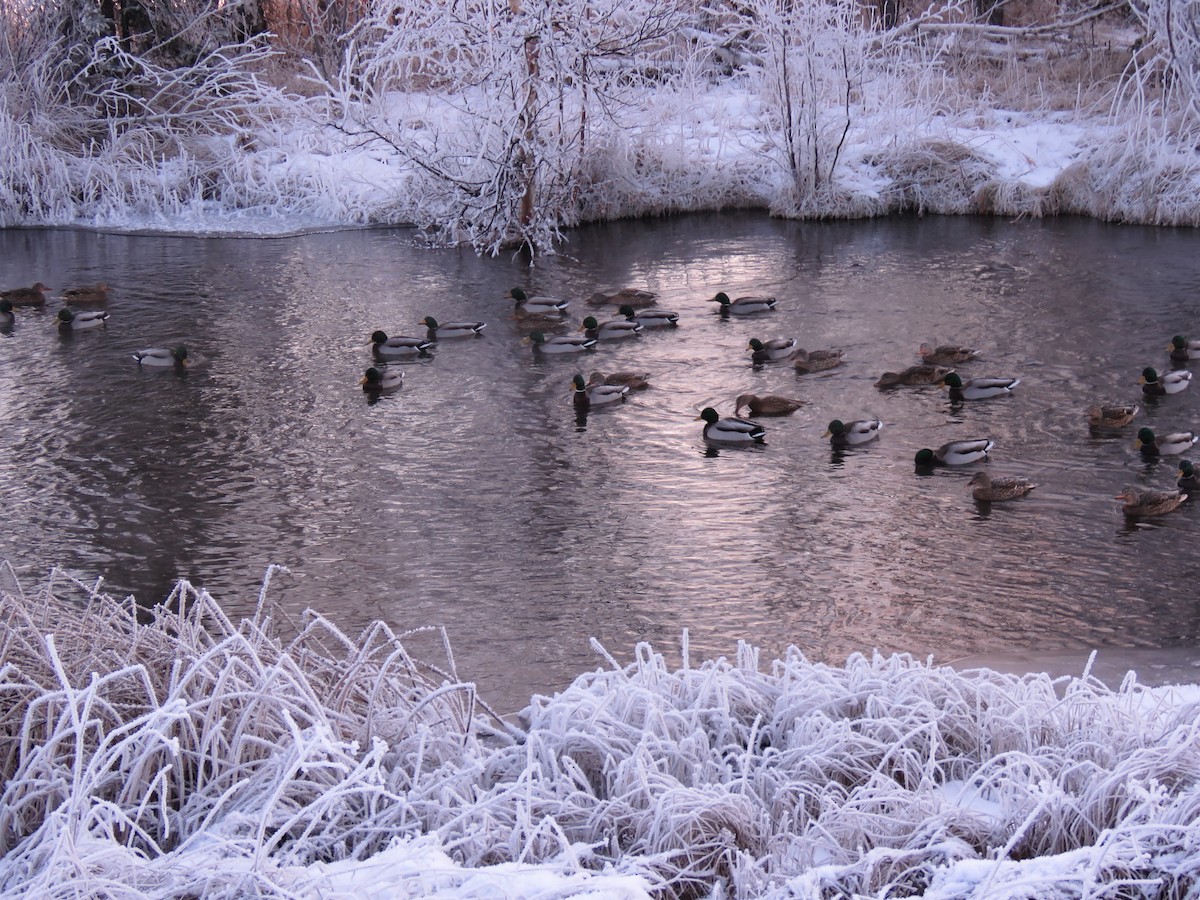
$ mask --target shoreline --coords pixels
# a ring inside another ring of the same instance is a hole
[[[995,650],[973,654],[942,663],[960,673],[972,669],[987,668],[1004,674],[1019,675],[1044,673],[1053,678],[1068,677],[1081,678],[1085,672],[1116,692],[1129,673],[1134,673],[1138,684],[1148,687],[1200,684],[1200,647],[1136,648],[1100,647],[1093,650],[1079,649],[1044,650]],[[1094,653],[1094,658],[1089,669],[1089,658]]]

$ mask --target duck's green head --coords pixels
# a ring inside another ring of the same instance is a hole
[[[1141,380],[1149,384],[1155,383],[1159,378],[1155,369],[1151,367],[1147,367],[1141,371]]]
[[[181,364],[185,363],[188,357],[187,347],[181,344],[172,349],[172,355],[176,362]]]
[[[935,461],[935,455],[933,450],[928,448],[923,448],[915,453],[915,463],[918,465],[932,465]]]
[[[59,310],[56,316],[57,321],[61,323],[68,324],[72,322],[75,316],[74,312],[68,308],[64,308]]]
[[[518,303],[526,302],[527,297],[525,291],[519,287],[515,287],[509,290],[509,297]]]
[[[700,413],[698,417],[709,424],[715,424],[719,418],[719,414],[713,407],[705,407]]]
[[[1136,441],[1138,447],[1145,445],[1151,445],[1155,443],[1156,439],[1154,431],[1148,427],[1143,427],[1137,432]]]
[[[764,346],[761,340],[756,338],[749,339],[748,347],[753,350],[758,351],[762,350]]]
[[[1189,461],[1184,460],[1180,462],[1177,474],[1178,477],[1183,478],[1192,478],[1194,475],[1194,465]]]
[[[1186,338],[1182,335],[1177,335],[1172,337],[1171,342],[1172,348],[1178,350],[1182,350],[1186,348],[1188,343]]]
[[[719,292],[714,296],[713,300],[724,306],[730,305],[730,299],[725,292]]]
[[[598,327],[598,322],[594,316],[588,316],[582,321],[582,326],[587,329],[593,329]]]
[[[572,379],[572,383],[576,392],[581,392],[586,390],[586,384],[582,374],[575,374]]]
[[[628,319],[632,319],[636,317],[636,314],[632,306],[625,304],[619,307],[618,311],[620,315],[624,316]]]
[[[535,345],[540,345],[544,343],[546,339],[544,335],[541,331],[534,331],[529,336],[529,340]]]
[[[835,419],[830,422],[827,429],[827,433],[831,435],[839,435],[844,433],[846,429],[843,421]]]
[[[371,336],[371,344],[377,345],[385,343],[388,339],[387,333],[380,330],[375,330]]]
[[[947,386],[954,389],[961,389],[962,385],[962,381],[960,376],[956,373],[952,372],[943,377],[942,382]]]
[[[11,313],[13,309],[13,304],[8,299],[0,300],[0,314],[4,314]]]
[[[431,316],[427,316],[418,323],[424,325],[429,329],[437,330],[438,326],[437,320]]]
[[[363,377],[360,382],[364,387],[378,386],[382,379],[382,372],[377,368],[371,367],[366,369]]]

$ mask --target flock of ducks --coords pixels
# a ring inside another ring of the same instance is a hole
[[[619,317],[602,321],[592,314],[583,319],[577,335],[550,331],[564,324],[570,300],[530,295],[516,286],[504,296],[514,304],[514,316],[530,329],[526,339],[538,354],[580,354],[594,349],[599,342],[635,338],[647,329],[677,327],[680,314],[657,307],[655,293],[627,288],[612,294],[596,293],[586,302],[593,307],[615,306]],[[883,372],[875,387],[941,385],[953,402],[972,402],[1007,396],[1021,383],[1019,377],[962,377],[954,367],[977,360],[981,351],[967,346],[922,344],[918,351],[922,362],[898,372]],[[369,343],[374,361],[359,380],[363,390],[374,396],[399,389],[403,383],[403,371],[389,363],[429,355],[440,341],[481,336],[485,322],[444,322],[427,315],[420,322],[424,336],[392,335],[374,330]],[[721,416],[713,406],[700,410],[703,440],[718,445],[750,445],[765,442],[766,427],[742,415],[743,408],[754,418],[791,415],[807,402],[779,395],[744,393],[734,399],[734,416]],[[1128,517],[1153,516],[1171,512],[1200,491],[1200,475],[1186,459],[1178,464],[1176,491],[1129,487],[1116,495]],[[794,338],[750,339],[747,348],[754,364],[790,362],[799,375],[823,371],[842,365],[845,352],[838,349],[804,350]],[[579,416],[593,408],[623,402],[631,391],[649,388],[649,375],[631,372],[593,373],[586,382],[580,373],[572,377],[573,405]],[[103,326],[109,315],[103,308],[80,310],[79,306],[103,307],[108,299],[108,285],[101,283],[63,291],[54,321],[59,331],[70,332]],[[988,459],[995,442],[973,437],[919,450],[913,459],[919,471],[942,466],[962,466]],[[967,482],[973,498],[981,502],[1007,501],[1027,495],[1037,485],[1017,476],[994,477],[980,470]],[[1138,431],[1135,446],[1145,458],[1182,455],[1200,440],[1192,431],[1157,435],[1147,426]],[[847,421],[833,419],[824,434],[836,451],[876,440],[885,424],[878,418]],[[40,282],[33,285],[0,291],[0,330],[13,327],[15,307],[44,306],[51,288]],[[1138,380],[1146,397],[1176,395],[1188,387],[1193,374],[1185,368],[1162,373],[1147,366]],[[747,296],[732,298],[722,291],[711,298],[722,316],[753,316],[776,310],[775,297]],[[1099,430],[1124,428],[1135,418],[1140,406],[1096,404],[1084,411],[1090,428]],[[132,354],[139,366],[183,369],[190,363],[186,346],[145,348]],[[1200,342],[1176,334],[1168,345],[1169,360],[1176,365],[1200,358]]]

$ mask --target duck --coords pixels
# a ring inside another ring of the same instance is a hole
[[[674,311],[656,308],[645,309],[638,311],[630,304],[622,304],[617,311],[628,320],[636,322],[646,328],[671,327],[677,327],[679,314]]]
[[[735,415],[740,415],[742,407],[746,407],[752,416],[782,416],[789,415],[805,405],[807,401],[776,395],[758,395],[751,393],[746,393],[738,396],[735,401]]]
[[[632,390],[644,390],[650,388],[650,377],[649,373],[617,372],[606,374],[599,372],[593,372],[589,377],[588,386],[593,386],[598,384],[623,385]]]
[[[627,319],[612,320],[600,323],[592,316],[588,316],[583,320],[580,330],[586,337],[598,340],[613,340],[639,336],[643,332],[643,327],[635,321]]]
[[[646,290],[630,288],[625,288],[611,294],[607,294],[600,292],[596,292],[587,300],[588,305],[597,307],[607,305],[628,306],[637,308],[655,305],[657,301],[657,294]]]
[[[1138,383],[1142,385],[1143,394],[1153,396],[1160,396],[1179,393],[1188,387],[1192,378],[1192,373],[1188,370],[1178,370],[1159,375],[1153,367],[1146,367],[1142,372]]]
[[[915,454],[915,463],[919,466],[945,466],[964,465],[987,459],[990,450],[994,448],[994,441],[982,437],[982,439],[970,439],[947,442],[936,449],[923,448]]]
[[[847,423],[836,419],[830,422],[824,436],[829,437],[831,445],[836,449],[841,449],[854,445],[865,443],[877,437],[884,426],[880,419],[856,420]]]
[[[384,359],[417,356],[427,356],[430,349],[434,347],[435,342],[426,338],[422,338],[407,336],[399,336],[389,337],[384,331],[377,330],[372,333],[370,340],[373,352],[378,357]]]
[[[1137,404],[1127,405],[1094,404],[1086,408],[1085,412],[1090,428],[1118,428],[1129,424],[1136,415],[1140,408]]]
[[[573,389],[573,400],[576,410],[585,411],[593,406],[602,405],[624,401],[630,389],[624,385],[597,384],[589,386],[581,374],[577,374],[572,379]]]
[[[782,338],[763,341],[757,338],[751,338],[747,346],[752,351],[751,356],[753,362],[758,363],[783,360],[792,356],[796,349],[796,340],[792,338]]]
[[[702,434],[706,441],[725,443],[764,443],[766,431],[764,427],[752,421],[736,417],[721,417],[713,407],[705,407],[697,418],[706,422]]]
[[[78,312],[65,307],[56,314],[55,321],[59,330],[64,332],[90,329],[104,325],[110,314],[106,311],[86,311]]]
[[[587,382],[588,387],[599,385],[611,385],[624,386],[631,390],[644,390],[650,388],[650,375],[646,373],[624,372],[617,372],[606,374],[598,371],[591,373]]]
[[[979,400],[1009,395],[1020,382],[1020,378],[1010,377],[988,378],[973,378],[964,382],[956,372],[951,372],[943,377],[942,382],[949,390],[950,399],[954,401]]]
[[[954,370],[945,366],[929,364],[922,364],[909,367],[899,372],[886,371],[882,374],[874,386],[881,389],[894,386],[914,386],[939,384],[946,375],[950,374]]]
[[[569,300],[540,296],[529,297],[521,287],[515,287],[509,290],[507,297],[515,301],[515,311],[518,316],[527,317],[531,316],[546,317],[561,317],[565,312],[569,304]]]
[[[793,366],[798,374],[809,374],[827,370],[840,366],[844,360],[844,351],[840,349],[824,349],[809,351],[802,348],[795,350],[792,356]]]
[[[991,477],[986,471],[979,471],[974,474],[968,483],[973,497],[976,501],[985,502],[999,502],[1018,498],[1035,489],[1037,485],[1021,477],[1011,476]]]
[[[464,337],[480,336],[487,323],[482,322],[458,322],[440,323],[432,316],[426,316],[418,323],[425,326],[427,330],[427,340],[434,341]]]
[[[1200,340],[1188,340],[1182,335],[1175,335],[1168,346],[1169,358],[1175,362],[1185,362],[1191,359],[1200,359]]]
[[[538,352],[560,354],[581,352],[594,349],[598,339],[585,336],[572,336],[552,335],[548,337],[540,331],[534,331],[526,339],[533,345],[533,349]]]
[[[402,386],[403,378],[403,373],[400,369],[370,367],[366,369],[363,376],[359,382],[364,391],[376,391],[380,392],[394,390]]]
[[[941,345],[934,347],[926,343],[921,343],[918,353],[924,363],[938,365],[954,365],[975,359],[980,356],[980,351],[975,348],[959,345]]]
[[[1184,460],[1179,463],[1177,474],[1177,488],[1188,493],[1191,497],[1200,496],[1200,482],[1193,464],[1190,461]]]
[[[1127,487],[1113,498],[1123,501],[1123,510],[1126,516],[1139,517],[1161,515],[1175,510],[1188,498],[1187,494],[1177,490],[1172,491]]]
[[[1200,438],[1194,432],[1188,431],[1167,434],[1161,437],[1157,437],[1154,431],[1146,426],[1138,431],[1135,446],[1144,456],[1151,457],[1166,455],[1179,455],[1189,450]]]
[[[132,355],[139,365],[149,367],[175,367],[184,368],[189,364],[187,347],[182,344],[172,348],[152,348],[135,351]]]
[[[42,306],[46,301],[46,293],[50,288],[41,282],[37,282],[29,287],[19,287],[0,291],[0,299],[7,300],[14,306]]]
[[[102,282],[91,285],[68,289],[62,293],[61,298],[65,303],[72,305],[101,304],[107,303],[109,286]]]
[[[7,299],[0,299],[0,327],[9,327],[15,322],[15,315],[13,312],[13,305],[11,301]]]
[[[775,309],[776,301],[775,297],[761,296],[744,296],[731,300],[725,292],[719,292],[709,301],[719,303],[719,312],[723,315],[747,315],[771,311]]]

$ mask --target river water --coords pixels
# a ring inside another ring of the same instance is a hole
[[[362,230],[271,239],[209,239],[49,230],[0,230],[0,288],[42,281],[59,289],[103,280],[112,287],[107,326],[63,338],[51,324],[58,303],[18,311],[14,328],[0,334],[0,551],[34,584],[55,564],[149,604],[162,599],[181,576],[208,590],[235,616],[252,610],[267,565],[284,565],[269,594],[293,619],[317,609],[351,636],[377,618],[400,630],[445,625],[460,676],[506,710],[604,663],[588,642],[593,637],[622,662],[643,639],[675,659],[686,628],[693,660],[756,644],[766,660],[793,644],[813,658],[839,664],[852,651],[903,651],[947,661],[971,654],[1110,648],[1193,648],[1200,642],[1200,504],[1153,520],[1126,520],[1113,495],[1127,484],[1173,487],[1175,463],[1142,461],[1131,429],[1094,435],[1081,412],[1092,401],[1142,401],[1137,423],[1163,432],[1200,427],[1200,387],[1145,403],[1136,380],[1143,366],[1170,369],[1165,347],[1175,332],[1200,337],[1200,233],[1065,219],[1034,222],[967,217],[800,223],[737,212],[608,224],[574,230],[559,255],[534,260],[422,248],[411,230]],[[571,299],[570,331],[591,311],[583,301],[596,290],[644,286],[680,315],[680,328],[602,345],[583,359],[535,356],[502,294],[512,286]],[[913,364],[921,342],[975,344],[984,354],[960,372],[1021,377],[1012,397],[955,405],[938,388],[875,389],[880,373]],[[422,316],[488,322],[483,338],[442,343],[430,358],[402,364],[404,387],[371,403],[357,382],[370,362],[369,333],[418,334]],[[996,441],[989,471],[1027,476],[1040,485],[1028,498],[987,508],[971,500],[966,483],[976,466],[916,474],[915,450],[982,435]],[[696,414],[708,404],[730,414],[736,394],[775,392],[809,401],[794,417],[767,420],[767,445],[749,450],[706,448]],[[577,423],[569,395],[571,375],[596,370],[648,371],[654,387]],[[748,338],[796,337],[804,348],[844,347],[846,365],[819,375],[797,375],[788,364],[750,365]],[[822,435],[829,420],[871,417],[887,423],[879,441],[836,454]],[[141,370],[130,355],[139,348],[184,342],[195,360],[187,374]],[[778,310],[758,317],[722,318],[706,299],[717,292],[776,295]]]

